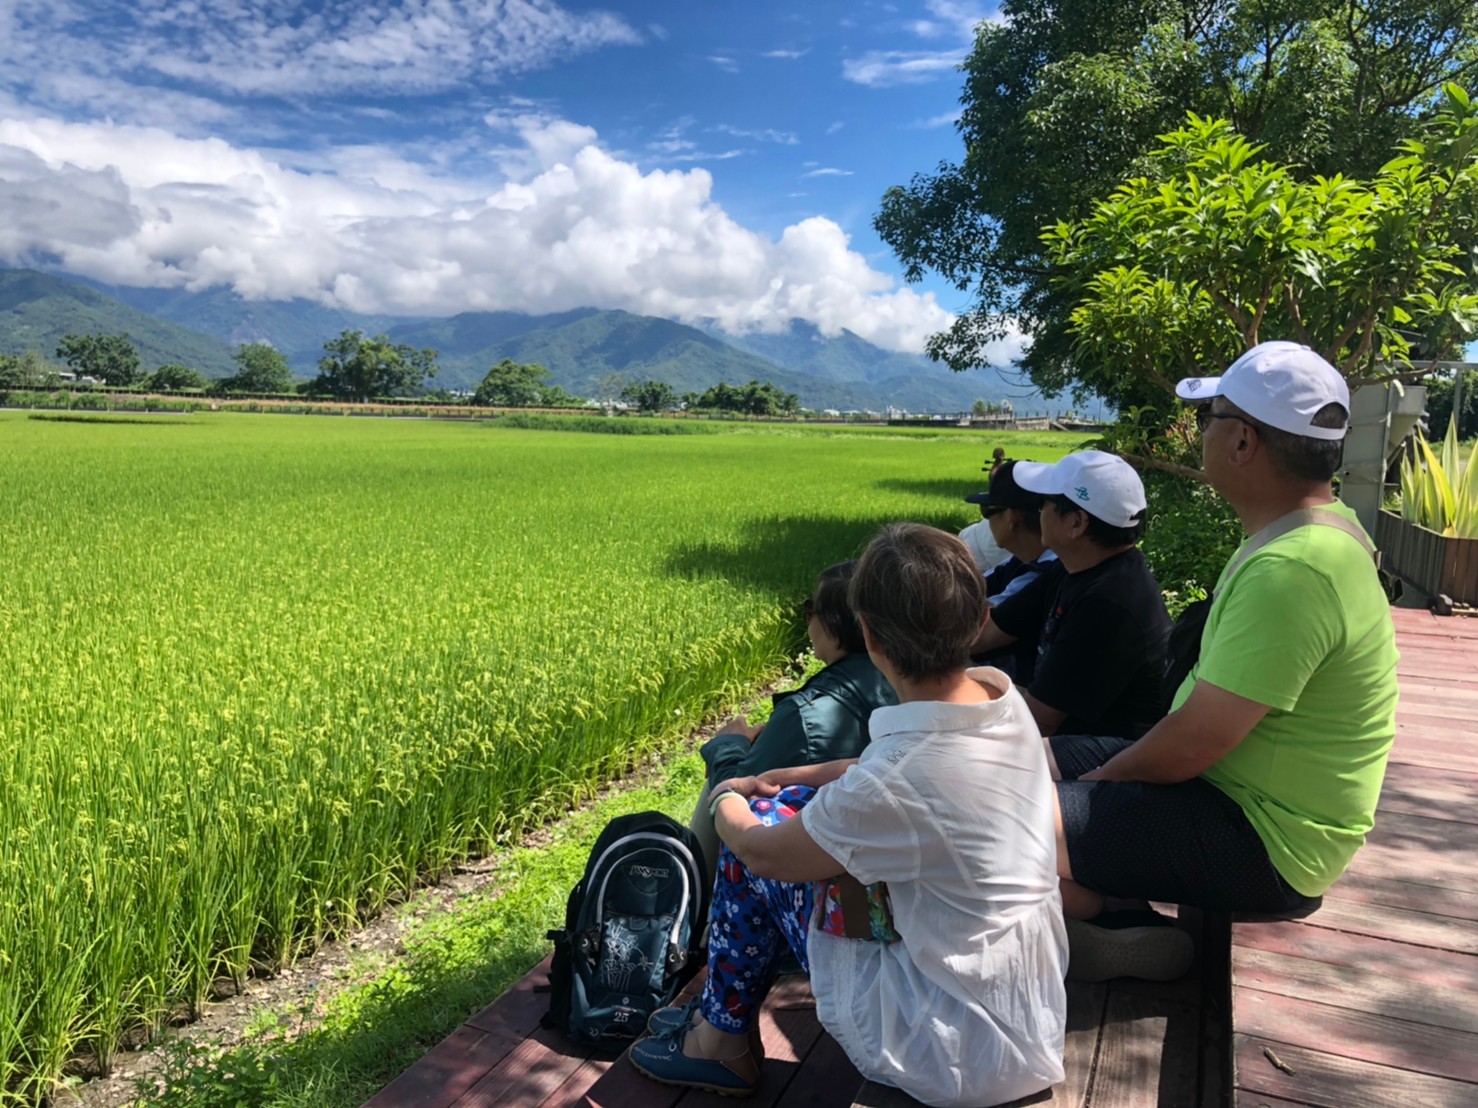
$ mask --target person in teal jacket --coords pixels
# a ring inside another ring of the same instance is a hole
[[[751,726],[742,715],[729,721],[700,751],[707,767],[707,782],[689,824],[703,847],[709,873],[713,873],[720,844],[708,811],[709,785],[734,777],[756,775],[770,769],[813,764],[858,756],[869,741],[868,718],[876,707],[897,704],[896,694],[869,658],[859,628],[846,600],[855,561],[829,566],[820,575],[815,594],[803,604],[813,652],[827,665],[797,690],[775,694],[773,714],[764,726]]]

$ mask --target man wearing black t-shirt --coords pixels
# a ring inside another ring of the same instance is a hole
[[[1114,455],[1085,450],[1053,464],[1018,463],[1013,475],[1018,486],[1044,497],[1041,519],[1043,542],[1058,556],[1059,566],[995,607],[975,649],[984,653],[1036,635],[1038,661],[1024,696],[1043,734],[1085,734],[1137,738],[1158,720],[1165,656],[1171,623],[1156,582],[1136,544],[1143,533],[1146,505],[1142,483],[1132,467]]]

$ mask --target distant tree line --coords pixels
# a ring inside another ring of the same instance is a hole
[[[57,346],[56,355],[78,378],[88,378],[111,387],[134,387],[166,392],[201,392],[217,395],[275,395],[298,394],[359,402],[387,396],[427,395],[426,381],[436,375],[438,350],[395,343],[385,334],[369,335],[349,329],[325,343],[316,378],[304,382],[296,378],[283,355],[268,342],[242,343],[232,356],[238,371],[214,381],[188,366],[172,362],[145,373],[139,352],[129,334],[66,334]],[[768,381],[737,386],[721,383],[702,393],[677,394],[670,384],[652,379],[623,385],[620,373],[602,376],[596,388],[607,406],[616,400],[646,413],[684,409],[761,416],[796,414],[800,399]],[[488,369],[470,400],[480,406],[571,408],[588,403],[554,382],[547,367],[503,359]],[[58,368],[33,350],[24,355],[0,355],[0,388],[54,388],[62,382]],[[440,390],[434,398],[452,401],[453,395]]]
[[[766,416],[796,414],[800,408],[798,394],[787,393],[768,381],[761,383],[752,379],[748,384],[736,387],[723,383],[714,386],[701,394],[687,393],[681,398],[684,406],[690,410],[707,410],[756,416]]]

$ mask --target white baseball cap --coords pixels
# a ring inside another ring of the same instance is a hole
[[[1350,410],[1349,389],[1342,375],[1327,361],[1307,346],[1287,341],[1269,341],[1251,348],[1228,367],[1220,377],[1183,379],[1176,387],[1176,395],[1187,401],[1206,401],[1221,395],[1256,421],[1294,435],[1332,441],[1344,439],[1347,427],[1328,428],[1311,425],[1314,415],[1331,402]]]
[[[1118,456],[1101,451],[1089,450],[1070,454],[1054,464],[1018,462],[1012,474],[1020,488],[1042,495],[1064,495],[1096,518],[1115,527],[1131,527],[1148,507],[1142,482],[1134,468]]]

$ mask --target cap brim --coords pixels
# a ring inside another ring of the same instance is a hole
[[[1184,401],[1201,402],[1208,401],[1219,394],[1220,385],[1222,378],[1218,376],[1207,378],[1192,378],[1182,379],[1177,385],[1175,391],[1177,396]]]
[[[1017,485],[1026,491],[1042,495],[1054,495],[1062,491],[1058,486],[1056,463],[1041,463],[1017,462],[1012,474]]]
[[[975,504],[987,504],[989,501],[989,492],[981,492],[965,496],[964,502]]]

